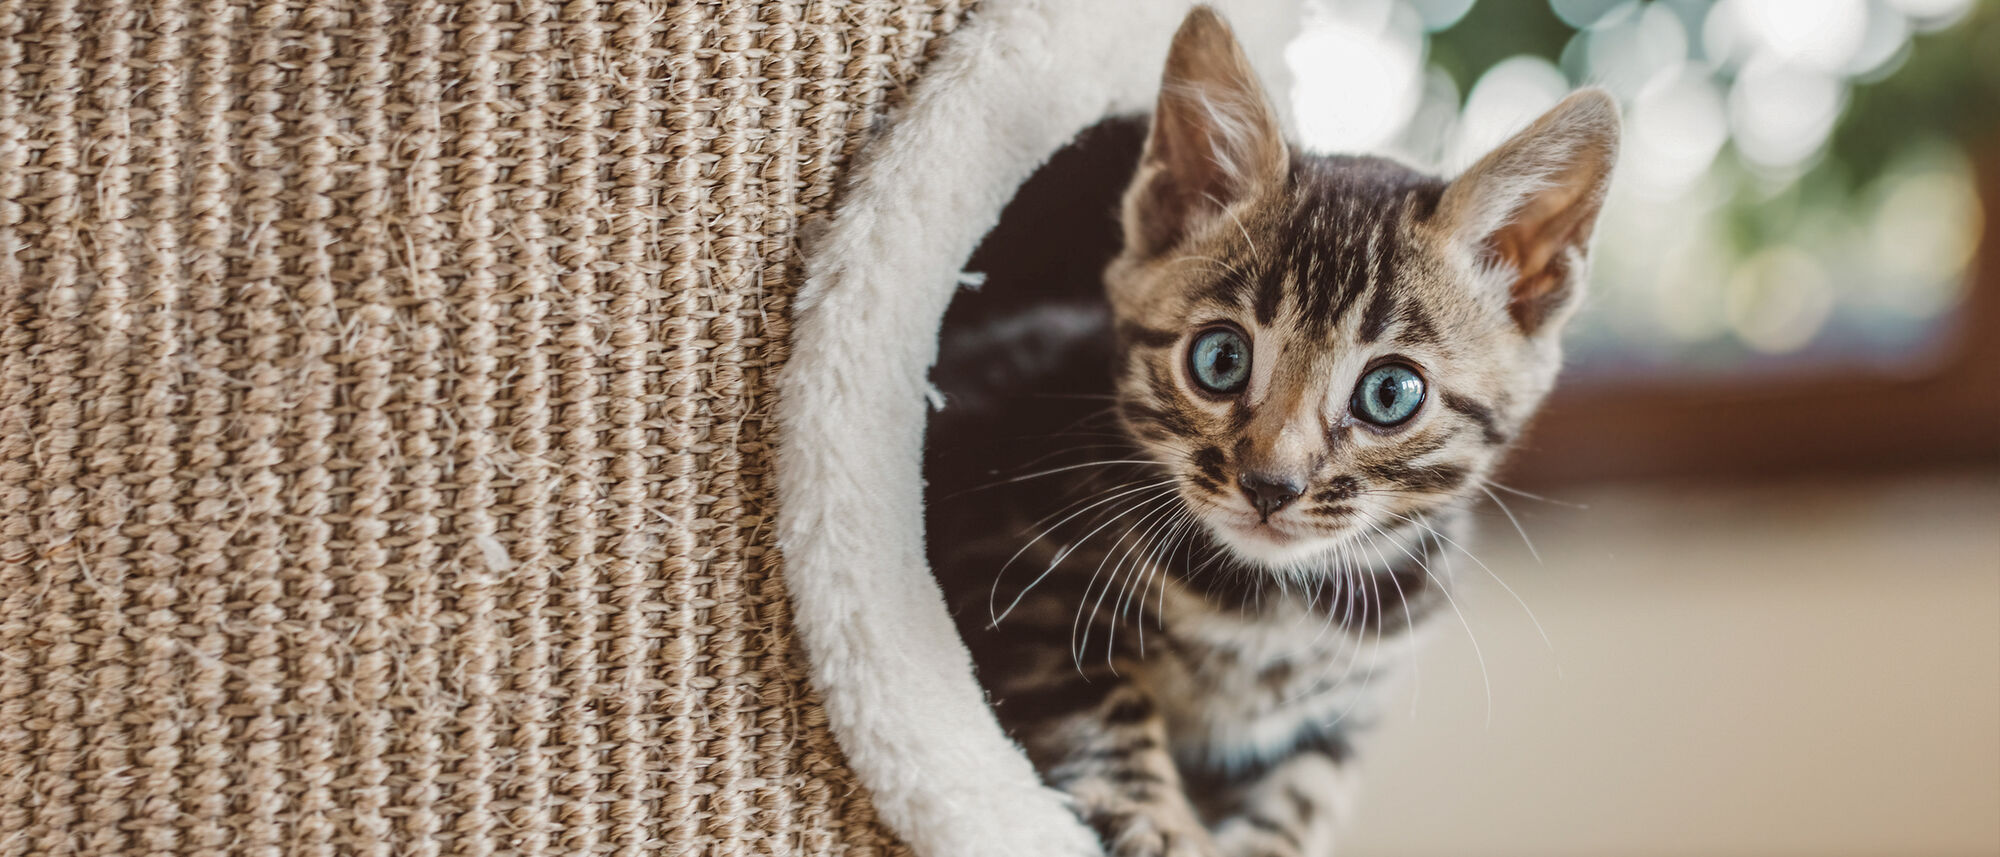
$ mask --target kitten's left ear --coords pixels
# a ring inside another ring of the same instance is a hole
[[[1571,95],[1523,131],[1480,160],[1448,186],[1438,210],[1452,240],[1481,261],[1501,268],[1509,285],[1508,309],[1522,331],[1531,335],[1562,320],[1581,288],[1590,238],[1602,204],[1618,148],[1620,125],[1616,103],[1601,89],[1587,89]]]
[[[1278,118],[1241,47],[1224,19],[1208,5],[1194,5],[1173,38],[1163,75],[1159,97],[1141,162],[1123,203],[1127,251],[1143,258],[1157,257],[1260,188],[1281,184],[1289,161]]]

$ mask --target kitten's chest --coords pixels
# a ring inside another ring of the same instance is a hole
[[[1339,620],[1292,604],[1253,616],[1214,608],[1191,598],[1176,598],[1165,616],[1175,646],[1171,654],[1149,664],[1150,678],[1161,698],[1177,753],[1190,759],[1230,765],[1246,759],[1282,757],[1303,739],[1335,731],[1346,721],[1364,715],[1369,697],[1380,691],[1410,643],[1406,634],[1383,639],[1373,633],[1342,629]]]

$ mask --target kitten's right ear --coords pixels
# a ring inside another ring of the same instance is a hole
[[[1575,303],[1581,288],[1590,240],[1616,161],[1620,132],[1617,104],[1604,91],[1589,88],[1571,95],[1450,183],[1438,205],[1441,216],[1455,243],[1481,263],[1505,274],[1508,310],[1523,333],[1535,334],[1558,322]]]
[[[1123,214],[1127,250],[1149,259],[1168,250],[1210,217],[1249,195],[1261,184],[1283,180],[1288,156],[1277,117],[1248,61],[1226,22],[1211,7],[1195,6],[1172,39],[1158,102],[1140,167],[1125,198]]]

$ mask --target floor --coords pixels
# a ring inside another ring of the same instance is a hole
[[[1742,855],[2000,855],[2000,472],[1965,477],[1736,490],[1572,490],[1546,501],[1508,498],[1540,557],[1532,555],[1506,517],[1493,510],[1474,552],[1520,595],[1520,603],[1463,554],[1454,563],[1466,625],[1446,613],[1418,670],[1391,698],[1361,753],[1367,769],[1361,808],[1343,854],[1391,857]]]

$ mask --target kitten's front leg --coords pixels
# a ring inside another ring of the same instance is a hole
[[[1228,801],[1235,810],[1216,826],[1214,838],[1223,857],[1328,857],[1334,853],[1337,827],[1349,814],[1354,773],[1344,746],[1330,743],[1326,746],[1308,746],[1253,779],[1236,786]]]
[[[1184,791],[1181,777],[1167,748],[1164,722],[1151,696],[1135,685],[1120,683],[1098,701],[1079,710],[1023,726],[1017,733],[1052,785],[1074,796],[1079,815],[1098,832],[1110,857],[1218,857],[1214,843]],[[1070,674],[1067,681],[1082,682],[1084,678]],[[1100,675],[1097,682],[1114,681]]]

